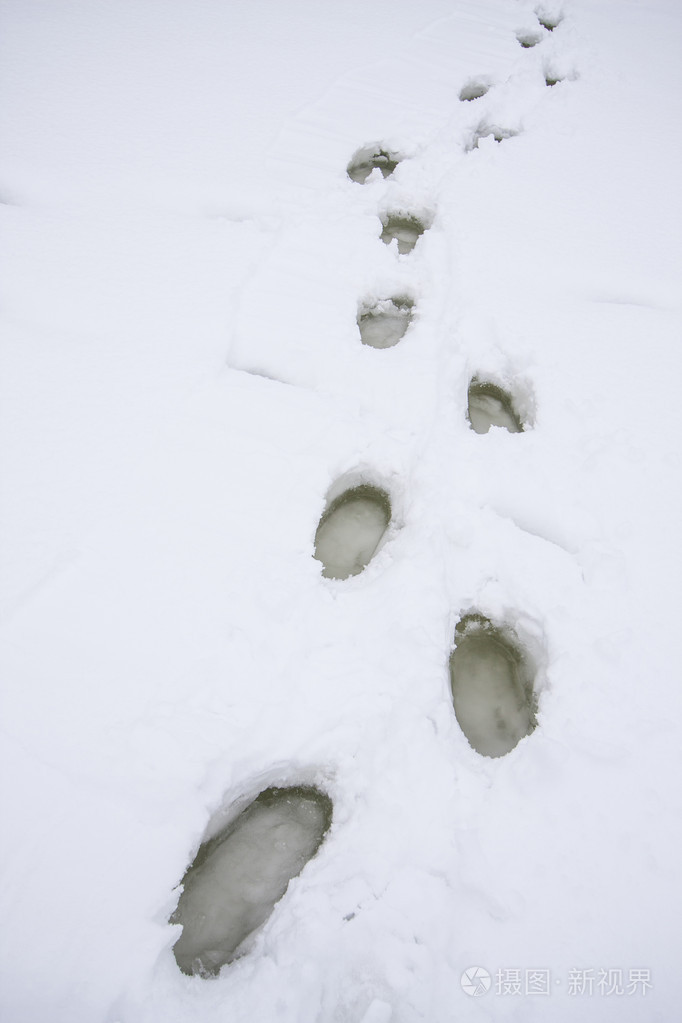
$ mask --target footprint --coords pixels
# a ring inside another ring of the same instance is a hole
[[[492,137],[494,141],[498,143],[516,136],[518,132],[511,129],[506,129],[493,125],[482,124],[474,131],[470,141],[466,148],[467,152],[477,149],[481,140]]]
[[[381,218],[383,228],[381,239],[387,246],[396,238],[399,254],[405,254],[411,252],[414,248],[418,240],[429,226],[419,219],[416,215],[395,212],[384,214]]]
[[[525,657],[508,634],[497,628],[481,614],[469,614],[458,623],[455,634],[455,648],[450,658],[450,681],[456,718],[470,745],[480,754],[491,757],[500,757],[511,751],[523,737],[531,733],[536,726],[533,678]]]
[[[534,30],[521,30],[516,33],[516,39],[523,48],[532,48],[541,42],[543,37],[541,32]]]
[[[400,162],[400,155],[383,148],[378,144],[361,148],[354,155],[347,168],[347,173],[351,180],[360,183],[365,183],[375,168],[380,169],[384,178],[388,178],[393,172]]]
[[[240,946],[266,921],[285,892],[289,883],[317,852],[331,824],[333,804],[327,795],[312,787],[266,789],[232,822],[201,846],[182,880],[183,891],[169,923],[182,924],[183,930],[173,949],[177,963],[183,973],[208,977],[217,975],[221,967],[247,951]]]
[[[549,32],[551,32],[560,24],[564,17],[560,13],[552,14],[540,8],[536,11],[536,16],[540,25]]]
[[[370,306],[362,305],[359,310],[357,320],[362,344],[379,349],[385,349],[395,346],[404,336],[412,320],[414,304],[412,300],[405,296],[393,296],[395,297],[379,301]]]
[[[492,383],[478,380],[474,378],[469,385],[468,396],[468,418],[472,429],[478,434],[487,434],[492,426],[504,427],[511,433],[523,433],[524,426],[514,408],[511,396],[500,387]]]
[[[488,93],[491,87],[491,83],[484,79],[473,79],[464,85],[459,94],[460,101],[472,101],[482,97]]]
[[[547,62],[544,66],[544,75],[545,83],[548,87],[552,87],[558,84],[566,81],[570,82],[576,80],[579,76],[575,69],[567,65],[553,62]]]
[[[363,484],[347,490],[334,499],[322,516],[316,532],[314,557],[323,564],[322,575],[327,578],[345,579],[359,574],[371,560],[387,530],[391,517],[391,505],[387,494],[374,486]]]

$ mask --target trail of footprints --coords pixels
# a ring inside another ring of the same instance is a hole
[[[319,851],[331,826],[333,809],[329,796],[313,786],[268,787],[215,833],[214,822],[182,879],[180,898],[169,921],[184,928],[173,949],[181,972],[206,977],[216,976],[223,966],[249,952],[252,939],[271,914],[292,880]],[[456,627],[449,671],[454,716],[471,746],[482,757],[503,757],[536,728],[535,662],[509,627],[499,626],[474,609],[463,614]],[[362,573],[390,533],[392,510],[388,493],[366,480],[349,486],[338,480],[323,512],[315,536],[314,557],[322,564],[322,577],[344,580]],[[385,350],[402,342],[416,312],[414,298],[402,293],[358,306],[357,323],[361,344]],[[522,434],[525,426],[511,393],[494,381],[473,377],[468,388],[467,417],[471,430],[484,435],[494,426]],[[399,209],[381,214],[381,240],[387,245],[395,244],[399,255],[409,255],[432,224],[422,216]],[[347,166],[348,178],[361,186],[377,172],[388,180],[401,162],[401,155],[379,144],[360,147]],[[539,10],[536,29],[516,33],[517,41],[524,50],[537,46],[562,21]],[[473,128],[467,152],[477,148],[481,139],[491,136],[500,143],[517,132],[481,122]],[[483,77],[468,81],[459,92],[460,102],[474,103],[489,92],[493,83]],[[545,82],[549,88],[562,79],[545,72]]]

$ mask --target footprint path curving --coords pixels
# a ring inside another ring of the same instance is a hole
[[[249,951],[251,938],[275,910],[289,883],[319,851],[332,824],[333,808],[329,795],[315,787],[295,784],[285,788],[268,788],[213,835],[211,826],[182,880],[183,889],[169,922],[183,925],[182,933],[173,950],[181,971],[207,978]],[[537,664],[509,616],[499,623],[477,608],[460,608],[448,659],[452,713],[475,754],[492,759],[505,756],[537,728]],[[314,557],[322,566],[320,574],[334,586],[362,573],[386,539],[393,518],[390,494],[367,479],[348,487],[328,501],[316,529]],[[496,428],[520,435],[527,429],[510,383],[475,374],[470,381],[463,416],[474,434],[483,435]],[[408,335],[415,311],[415,300],[398,290],[385,298],[358,301],[357,324],[360,344],[379,350],[394,348]],[[495,121],[495,84],[487,75],[471,77],[459,90],[459,101],[473,106],[463,160],[489,140],[500,143],[521,134],[519,130]],[[381,240],[400,257],[410,255],[438,218],[391,203],[390,191],[382,198],[390,205],[376,210],[382,226]],[[390,190],[396,169],[410,158],[377,141],[357,148],[345,170],[350,181],[363,187],[381,182]],[[535,49],[563,20],[539,10],[536,28],[517,32],[516,38],[523,50]],[[546,86],[552,87],[565,79],[541,63]],[[483,119],[476,109],[485,98],[489,106]]]
[[[456,628],[454,649],[450,657],[450,678],[455,716],[471,746],[481,755],[499,757],[509,752],[536,726],[535,711],[537,700],[534,674],[528,654],[524,653],[510,626],[498,626],[474,610],[463,615]],[[469,384],[466,415],[472,430],[484,435],[496,426],[516,435],[524,432],[524,424],[509,390],[495,382],[474,376]],[[394,299],[378,304],[359,318],[362,343],[369,343],[362,331],[363,322],[371,339],[378,333],[380,340],[374,347],[391,347],[405,334]],[[398,214],[382,215],[382,239],[387,245],[397,240],[398,254],[410,253],[427,226],[414,217]],[[397,165],[397,159],[388,164],[388,154],[379,144],[360,148],[349,164],[348,174],[354,181],[365,184],[374,168],[380,168],[384,179],[389,178]],[[465,152],[474,151],[487,138],[499,143],[520,134],[518,130],[498,125],[487,119],[473,127]],[[542,42],[543,34],[554,31],[561,19],[540,11],[536,15],[539,29],[516,36],[522,48],[529,49]],[[460,102],[473,103],[492,93],[493,82],[485,76],[476,76],[465,83],[459,93]],[[550,87],[561,81],[561,77],[545,70],[545,84]],[[353,543],[346,537],[349,560],[353,558]],[[356,545],[362,545],[362,528],[359,524]],[[400,325],[400,333],[391,329],[397,320]],[[520,664],[524,669],[521,679]]]

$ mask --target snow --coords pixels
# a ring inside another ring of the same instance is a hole
[[[526,0],[242,4],[3,0],[2,68],[2,374],[2,850],[3,933],[0,1015],[14,1023],[271,1023],[449,1023],[453,1020],[667,1023],[678,1014],[681,697],[678,674],[680,470],[675,372],[680,363],[679,4],[573,0],[536,12]],[[253,938],[251,950],[210,979],[182,974],[173,954],[178,886],[211,826],[271,787],[301,787],[327,792],[334,810],[330,832]],[[454,715],[448,667],[458,621],[477,613],[514,637],[533,666],[538,726],[503,757],[484,757],[469,744]],[[362,573],[342,581],[323,577],[313,538],[327,504],[364,481],[387,493],[393,518],[386,539]],[[398,344],[380,351],[360,341],[357,312],[396,295],[415,301],[412,323]],[[509,394],[525,431],[474,433],[466,417],[471,379],[490,381]],[[392,174],[353,182],[346,169],[360,149],[377,146],[402,158]],[[379,240],[388,215],[415,216],[426,228],[411,253]],[[474,966],[491,973],[491,990],[474,998],[459,981]],[[513,993],[531,970],[550,971],[550,994]],[[458,98],[475,81],[491,86],[475,100]]]

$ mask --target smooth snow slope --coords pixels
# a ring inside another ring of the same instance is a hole
[[[541,30],[531,3],[503,0],[199,3],[3,0],[0,121],[3,279],[2,430],[2,930],[0,1016],[11,1023],[445,1023],[475,1021],[669,1023],[679,1015],[681,714],[679,637],[680,51],[682,10],[676,0],[566,0],[555,31]],[[210,981],[181,974],[172,953],[177,885],[219,810],[228,816],[270,785],[318,785],[334,800],[333,826],[317,856],[292,883],[247,956]],[[470,611],[512,628],[537,667],[538,727],[504,758],[483,758],[470,747],[454,719],[447,672],[456,621]],[[393,529],[365,572],[344,582],[322,578],[313,538],[330,490],[341,478],[382,487],[392,499]],[[466,421],[468,383],[475,375],[508,389],[529,429],[475,434]],[[357,311],[396,294],[415,300],[413,322],[400,344],[382,351],[360,343]],[[391,177],[355,183],[345,173],[355,151],[377,142],[405,157]],[[407,256],[381,243],[381,216],[415,214],[430,226]],[[493,975],[490,991],[474,998],[459,983],[464,970],[479,966]],[[549,971],[550,994],[514,993],[531,970]],[[458,99],[482,82],[492,87],[477,100]],[[628,993],[632,970],[653,986]],[[516,33],[542,35],[535,47],[521,48]]]

